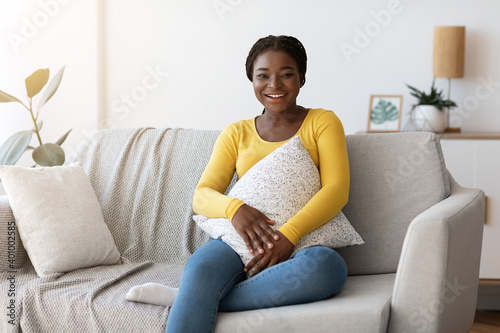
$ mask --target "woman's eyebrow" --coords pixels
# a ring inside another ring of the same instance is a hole
[[[291,69],[291,70],[295,70],[296,69],[291,66],[284,66],[280,68],[280,70]],[[256,71],[267,71],[270,69],[266,68],[261,68],[263,67],[256,69]]]

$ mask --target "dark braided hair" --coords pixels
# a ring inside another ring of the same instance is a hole
[[[269,36],[261,38],[253,45],[246,59],[246,73],[249,80],[253,83],[253,65],[257,57],[269,50],[278,51],[283,51],[293,58],[297,64],[299,73],[301,76],[301,86],[305,85],[305,76],[307,68],[307,57],[305,49],[301,42],[297,39],[295,37],[282,35],[278,36],[269,35]]]

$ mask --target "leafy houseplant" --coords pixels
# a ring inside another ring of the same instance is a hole
[[[64,67],[58,71],[49,84],[40,100],[35,114],[33,107],[33,97],[37,95],[44,87],[47,83],[49,78],[49,69],[39,69],[25,79],[26,88],[28,99],[28,104],[26,105],[17,98],[0,90],[0,103],[16,102],[21,104],[29,113],[33,122],[33,128],[28,130],[18,132],[8,138],[0,148],[0,165],[15,165],[25,151],[32,150],[32,157],[36,164],[43,166],[53,166],[62,165],[65,160],[65,154],[61,146],[71,131],[71,129],[67,132],[58,140],[54,143],[43,143],[40,134],[44,122],[38,120],[40,110],[51,98],[56,93],[62,78],[64,71]],[[33,133],[36,135],[39,146],[35,148],[29,145],[32,139]]]
[[[443,90],[439,91],[435,88],[433,79],[430,93],[428,94],[413,87],[407,84],[407,86],[411,91],[411,95],[417,98],[418,102],[412,106],[411,113],[412,111],[411,117],[413,124],[419,129],[425,131],[442,132],[446,129],[447,123],[446,113],[443,110],[443,108],[457,107],[456,103],[443,97]]]
[[[450,100],[446,100],[442,95],[443,91],[439,91],[434,87],[435,80],[433,80],[431,88],[430,94],[426,94],[425,92],[418,90],[410,85],[406,84],[408,88],[412,91],[410,94],[418,99],[418,103],[413,105],[412,110],[416,108],[417,106],[422,105],[431,105],[442,111],[444,107],[457,107],[456,103]]]

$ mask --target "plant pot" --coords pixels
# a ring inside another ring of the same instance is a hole
[[[446,112],[438,109],[437,107],[430,105],[418,105],[414,111],[414,122],[418,130],[424,131],[428,131],[437,133],[445,131],[447,125]]]

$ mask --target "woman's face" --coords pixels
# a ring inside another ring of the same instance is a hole
[[[302,79],[296,63],[294,59],[286,53],[281,51],[272,51],[270,50],[257,57],[253,65],[253,84],[255,95],[268,112],[279,113],[289,111],[295,112],[296,108],[296,99],[299,93]]]

